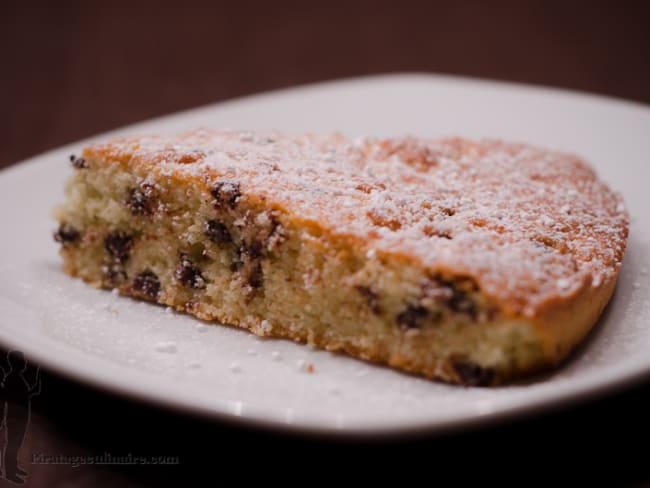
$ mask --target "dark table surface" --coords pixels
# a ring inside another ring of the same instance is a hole
[[[399,71],[441,72],[570,88],[650,103],[650,2],[497,1],[383,2],[182,2],[182,8],[170,2],[64,2],[56,7],[11,1],[0,4],[0,168],[53,147],[146,118],[251,93],[333,78]],[[33,397],[19,464],[28,472],[27,486],[190,486],[189,479],[199,476],[219,484],[226,472],[244,479],[263,472],[269,480],[290,479],[295,456],[308,456],[302,465],[320,479],[339,479],[347,466],[365,475],[426,470],[434,481],[451,474],[458,483],[469,476],[504,476],[512,466],[526,467],[535,482],[545,475],[559,483],[570,472],[623,482],[649,480],[650,382],[637,383],[583,403],[503,422],[495,426],[441,435],[354,442],[281,434],[212,422],[131,402],[42,371],[40,394]],[[37,456],[90,456],[103,455],[168,456],[179,463],[159,466],[41,464]],[[8,384],[5,391],[9,399],[8,432],[18,432],[26,420],[20,385]],[[251,467],[242,469],[236,459]],[[372,463],[362,462],[369,453]]]

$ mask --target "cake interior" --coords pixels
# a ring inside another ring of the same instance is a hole
[[[523,319],[507,316],[470,277],[445,275],[425,270],[403,258],[367,248],[352,239],[293,217],[289,211],[269,205],[263,196],[251,193],[237,181],[226,179],[205,183],[161,175],[134,164],[87,159],[80,163],[66,187],[67,201],[54,212],[61,225],[55,236],[60,243],[66,272],[100,288],[117,288],[121,293],[186,311],[198,317],[248,329],[257,334],[289,338],[333,351],[340,351],[444,381],[473,385],[494,384],[542,365],[546,356],[533,326]]]

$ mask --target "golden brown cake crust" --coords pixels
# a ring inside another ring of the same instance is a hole
[[[148,167],[151,171],[182,180],[194,180],[209,188],[217,179],[237,179],[247,199],[258,195],[270,208],[289,209],[291,217],[301,224],[318,227],[321,232],[354,240],[371,254],[399,256],[431,271],[474,277],[485,294],[495,299],[510,315],[534,318],[589,289],[609,288],[616,277],[625,251],[628,229],[628,216],[620,196],[599,181],[591,168],[577,156],[520,144],[489,140],[478,143],[458,138],[428,140],[409,137],[390,139],[362,138],[351,140],[339,134],[290,136],[277,132],[248,132],[202,129],[171,138],[156,137],[123,138],[88,147],[83,155]]]

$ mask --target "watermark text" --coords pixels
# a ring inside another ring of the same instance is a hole
[[[166,455],[152,456],[134,455],[130,453],[125,455],[114,455],[110,453],[105,453],[98,455],[76,455],[54,454],[46,454],[39,452],[34,452],[31,457],[30,464],[68,465],[74,468],[87,465],[178,465],[180,462],[179,456],[172,456]]]

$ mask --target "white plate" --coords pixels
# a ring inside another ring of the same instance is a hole
[[[282,340],[261,340],[246,332],[223,326],[206,326],[191,317],[166,312],[165,308],[94,290],[63,274],[51,234],[56,226],[49,216],[51,207],[62,199],[63,182],[71,172],[67,156],[81,151],[82,142],[46,153],[0,173],[2,239],[0,245],[0,343],[20,350],[43,366],[111,391],[192,412],[254,424],[315,431],[395,432],[465,426],[551,405],[610,388],[650,373],[650,307],[648,302],[650,239],[650,164],[650,108],[637,104],[570,92],[433,75],[393,75],[339,81],[264,94],[189,111],[128,127],[119,131],[171,133],[202,125],[252,129],[277,128],[292,131],[340,131],[350,134],[497,137],[576,152],[586,157],[613,188],[623,193],[632,216],[630,240],[616,295],[599,326],[570,362],[553,374],[528,384],[489,389],[446,386]],[[316,371],[310,375],[299,365],[312,362]],[[164,351],[169,343],[175,344],[176,352]]]

